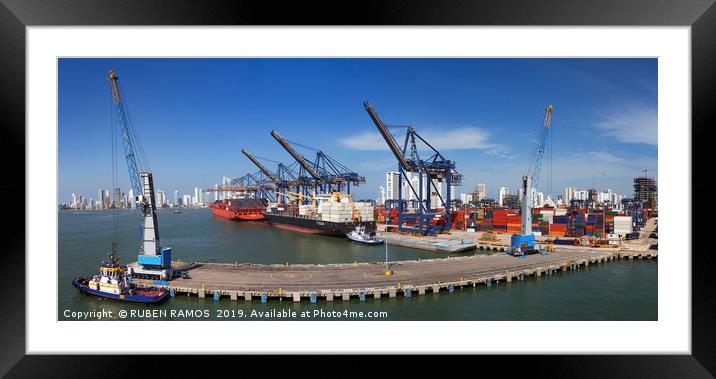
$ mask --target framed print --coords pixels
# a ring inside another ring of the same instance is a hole
[[[368,2],[327,21],[308,8],[291,6],[279,12],[249,3],[149,3],[120,6],[114,2],[69,3],[4,1],[2,10],[5,143],[7,218],[18,227],[8,228],[13,245],[2,257],[2,331],[7,349],[0,366],[11,376],[47,375],[54,365],[72,365],[72,377],[160,354],[545,354],[533,360],[538,371],[557,365],[577,374],[588,366],[590,375],[708,376],[714,372],[712,262],[705,239],[708,213],[707,144],[714,89],[713,63],[716,11],[710,2],[608,3],[595,7],[587,2],[498,4],[469,2],[447,4]],[[97,338],[111,329],[119,337],[100,343]],[[84,363],[88,355],[119,354]]]

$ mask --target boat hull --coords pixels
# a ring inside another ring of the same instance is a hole
[[[244,208],[238,207],[228,207],[220,202],[218,203],[211,204],[210,208],[213,215],[235,221],[259,221],[264,220],[264,216],[265,208],[263,207]]]
[[[152,296],[133,294],[112,294],[93,289],[83,284],[78,278],[73,281],[73,286],[78,289],[81,293],[115,300],[128,302],[152,304],[161,302],[165,300],[169,294],[169,292],[165,290],[161,290],[158,295]]]
[[[284,229],[303,233],[335,236],[344,237],[353,230],[360,224],[365,226],[368,231],[375,231],[375,222],[336,222],[324,221],[306,217],[302,217],[288,214],[274,213],[266,213],[264,218],[272,225]]]

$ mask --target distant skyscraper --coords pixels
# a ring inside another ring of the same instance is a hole
[[[198,205],[201,200],[200,193],[200,191],[198,187],[195,187],[194,192],[194,196],[193,201],[194,199],[194,204],[192,205]]]
[[[136,204],[136,198],[135,196],[132,188],[130,188],[127,195],[128,199],[128,204],[129,208],[134,208]]]
[[[115,187],[113,191],[112,206],[116,208],[120,208],[121,206],[121,192],[120,188],[116,187]]]
[[[386,175],[386,200],[398,200],[398,192],[400,189],[398,184],[399,180],[400,174],[399,172],[387,172]]]
[[[98,209],[105,209],[106,207],[105,203],[106,191],[103,189],[99,189],[98,192],[98,200],[97,198],[98,204]]]
[[[166,195],[164,191],[159,190],[158,192],[157,199],[158,204],[156,205],[159,207],[163,207],[166,203]]]
[[[498,203],[500,206],[504,206],[505,203],[504,198],[509,195],[509,191],[507,187],[500,187],[498,194]]]
[[[179,193],[176,189],[173,193],[173,205],[175,206],[179,205],[179,201],[180,201],[179,197]]]
[[[564,194],[562,198],[564,203],[568,205],[570,204],[571,200],[575,199],[576,193],[575,195],[576,189],[573,187],[565,187],[564,190]]]

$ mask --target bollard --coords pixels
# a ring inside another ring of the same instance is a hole
[[[365,293],[361,293],[363,292],[359,293],[359,300],[361,301],[365,301]]]
[[[396,293],[397,293],[395,289],[389,289],[388,292],[388,296],[389,298],[393,298],[396,297]]]
[[[422,286],[418,287],[418,295],[425,295],[426,290],[425,286]]]
[[[213,300],[215,301],[219,301],[220,297],[218,290],[217,292],[216,290],[213,294]]]
[[[301,298],[301,296],[300,292],[295,292],[291,295],[293,296],[293,301],[296,302],[300,302]]]
[[[452,293],[453,291],[454,293],[454,286],[453,284],[449,284],[448,287],[448,292]]]
[[[312,303],[317,303],[317,295],[315,293],[311,293],[309,296],[311,304]]]
[[[379,299],[381,296],[381,292],[380,290],[376,290],[373,292],[374,298],[375,299]]]
[[[262,293],[261,296],[261,303],[266,303],[267,301],[267,295],[266,293]]]
[[[350,299],[350,295],[349,292],[343,292],[342,295],[342,300],[347,301]]]
[[[230,294],[230,300],[235,301],[236,301],[238,297],[238,293],[234,291],[231,291]]]
[[[172,288],[170,288],[170,297],[174,297],[175,295],[175,290]]]
[[[252,295],[250,291],[245,291],[244,294],[244,300],[247,301],[252,301]]]
[[[404,293],[405,297],[410,298],[412,296],[412,292],[411,288],[407,288]]]
[[[334,295],[332,292],[330,292],[326,294],[326,301],[333,301]]]

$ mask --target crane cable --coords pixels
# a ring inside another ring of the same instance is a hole
[[[114,107],[110,96],[110,133],[112,170],[112,189],[114,201],[115,203],[117,202],[115,189],[117,185],[117,161],[116,157],[117,151],[116,142],[116,124],[114,112]],[[112,252],[115,253],[115,247],[117,243],[118,226],[116,203],[114,208],[112,211],[113,221],[113,233]],[[100,200],[104,203],[104,199]]]

